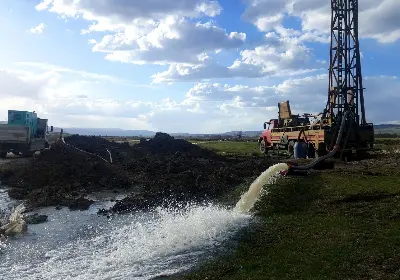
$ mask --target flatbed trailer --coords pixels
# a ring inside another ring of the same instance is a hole
[[[309,156],[319,156],[324,155],[334,148],[335,143],[338,131],[334,131],[329,127],[324,128],[318,125],[314,126],[307,125],[305,126],[301,126],[278,128],[271,129],[269,134],[266,130],[258,141],[265,143],[261,151],[265,153],[269,150],[286,150],[292,154],[294,145],[299,139],[299,138],[309,145],[310,152]],[[340,151],[346,154],[368,150],[373,148],[374,140],[374,129],[372,124],[357,128],[357,133],[352,133],[352,131],[345,130],[344,133],[345,136],[340,145],[345,148]],[[348,133],[349,137],[345,137]]]

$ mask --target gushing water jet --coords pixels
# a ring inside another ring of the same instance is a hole
[[[274,165],[269,168],[260,175],[250,186],[248,191],[242,195],[241,199],[237,203],[234,211],[245,213],[249,212],[254,206],[260,196],[263,186],[273,183],[278,176],[283,175],[288,171],[289,167],[286,163],[280,163],[275,165]]]

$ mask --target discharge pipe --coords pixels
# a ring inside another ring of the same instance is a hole
[[[346,111],[343,116],[342,121],[338,135],[336,141],[336,143],[333,149],[327,154],[318,158],[309,164],[302,166],[289,166],[289,168],[288,172],[293,171],[304,171],[309,170],[316,166],[318,163],[335,155],[336,152],[339,151],[340,147],[340,141],[341,141],[346,122],[347,118],[352,112],[350,111]]]

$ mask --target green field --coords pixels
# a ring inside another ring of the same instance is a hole
[[[233,155],[234,156],[261,156],[257,140],[250,142],[228,141],[190,141],[204,148],[209,149],[219,154],[227,156]]]
[[[262,156],[259,151],[259,147],[256,139],[248,142],[242,141],[190,141],[204,148],[212,150],[217,153],[222,155],[247,156]],[[375,148],[380,149],[386,149],[390,151],[394,149],[400,148],[400,138],[377,138],[375,141]]]
[[[391,153],[380,153],[377,158],[348,164],[340,163],[335,169],[315,172],[306,177],[286,177],[279,180],[275,185],[269,186],[270,193],[262,198],[256,205],[254,212],[261,222],[249,228],[233,253],[201,265],[189,274],[174,278],[193,279],[400,279],[400,155],[397,151],[400,147],[400,141],[396,139],[378,139],[377,144]],[[232,142],[207,142],[198,144],[224,154],[252,155],[254,143]],[[244,186],[227,196],[229,203],[235,203],[248,186]]]

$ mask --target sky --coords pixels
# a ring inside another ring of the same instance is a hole
[[[278,116],[277,102],[289,100],[294,113],[320,113],[324,108],[327,100],[330,32],[330,1],[325,0],[64,0],[0,0],[0,33],[2,37],[0,60],[0,120],[6,120],[8,109],[36,111],[39,117],[48,118],[50,124],[58,127],[117,128],[171,132],[214,133],[236,130],[261,130],[264,122]],[[400,0],[359,0],[359,30],[367,121],[375,123],[400,123],[400,51]]]

